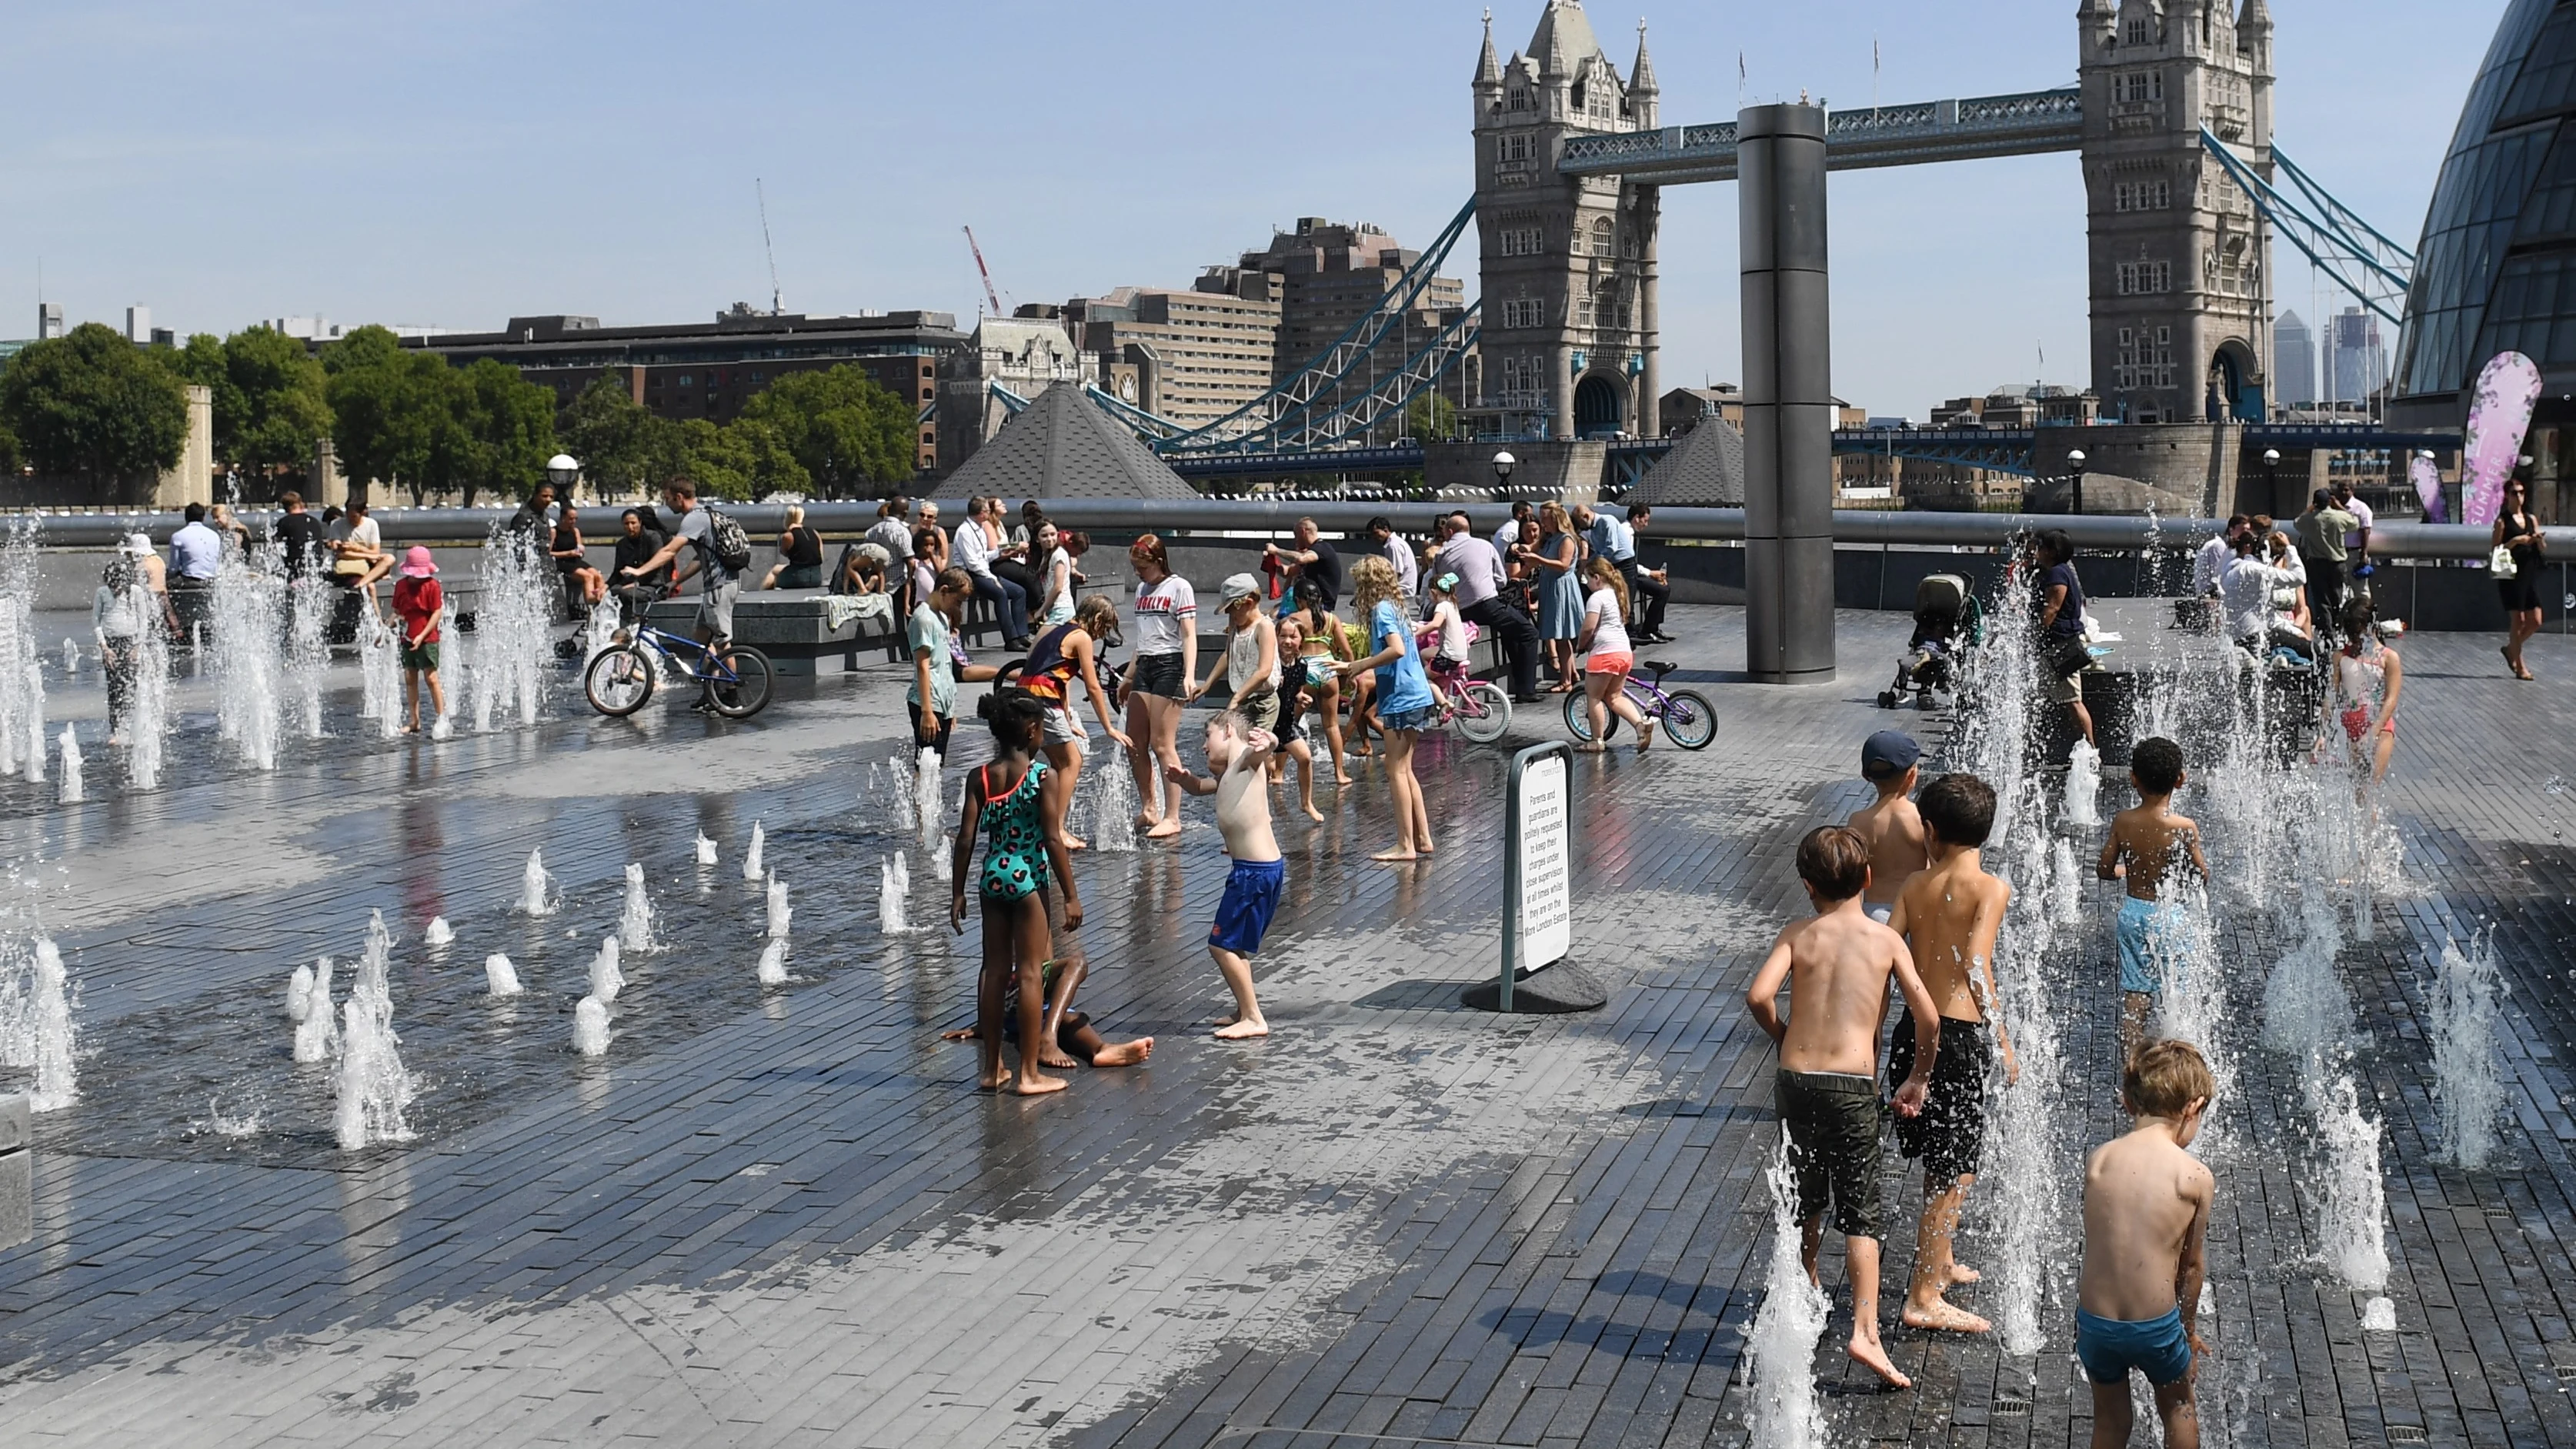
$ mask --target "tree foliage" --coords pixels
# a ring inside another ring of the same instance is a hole
[[[553,394],[521,378],[515,369],[489,358],[459,370],[430,353],[404,349],[386,329],[362,326],[325,354],[326,394],[334,420],[333,437],[341,466],[352,481],[408,488],[417,504],[433,491],[458,491],[469,507],[486,488],[523,495],[543,479],[545,462],[555,449]]]
[[[1436,392],[1427,390],[1411,400],[1404,409],[1405,435],[1422,442],[1439,441],[1451,438],[1457,427],[1457,409],[1454,403]]]
[[[673,424],[650,413],[634,400],[621,374],[607,370],[581,390],[558,414],[555,431],[563,447],[580,462],[583,475],[595,488],[612,493],[648,492],[684,469]]]
[[[299,470],[310,460],[316,439],[332,432],[333,416],[326,396],[324,367],[299,340],[263,327],[254,327],[222,339],[198,333],[176,350],[155,354],[185,381],[211,389],[215,453],[218,463],[262,474]]]
[[[14,435],[27,461],[41,471],[77,478],[104,492],[122,480],[175,467],[184,446],[187,423],[185,396],[179,379],[109,327],[86,322],[61,338],[31,342],[0,375],[0,429]]]
[[[824,370],[795,372],[782,376],[746,402],[739,423],[758,422],[772,428],[815,487],[828,497],[890,495],[909,483],[916,470],[918,425],[914,408],[870,378],[855,364],[841,364]]]

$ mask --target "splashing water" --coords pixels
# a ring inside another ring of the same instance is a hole
[[[299,965],[291,975],[286,1002],[286,1013],[291,1022],[301,1023],[308,1019],[311,1012],[311,995],[315,972],[311,966]]]
[[[359,717],[374,724],[378,735],[389,738],[398,734],[402,727],[402,688],[397,639],[391,626],[371,607],[361,605],[358,629],[358,655],[362,689]]]
[[[523,994],[524,988],[513,964],[505,954],[494,953],[487,956],[484,964],[487,980],[487,993],[493,997],[513,997]]]
[[[718,857],[717,843],[702,833],[695,836],[694,847],[694,857],[697,864],[703,866],[711,866],[717,863]]]
[[[2369,1332],[2396,1332],[2397,1322],[2393,1301],[2385,1295],[2368,1299],[2362,1314],[2360,1325],[2363,1330]]]
[[[33,989],[27,1005],[32,1051],[33,1080],[29,1102],[33,1112],[44,1113],[69,1107],[78,1100],[75,1058],[75,1032],[67,991],[66,971],[57,947],[50,938],[39,936],[34,941]]]
[[[306,1014],[301,1018],[294,1037],[293,1058],[298,1063],[312,1064],[327,1060],[339,1048],[335,1021],[336,1009],[331,999],[333,966],[329,957],[317,960],[306,996]]]
[[[761,822],[756,820],[743,864],[743,879],[750,881],[761,881],[765,875],[764,865],[765,837]]]
[[[892,859],[892,873],[897,890],[907,898],[911,887],[906,852],[896,851]]]
[[[38,528],[32,519],[22,518],[12,524],[0,548],[0,774],[23,774],[31,781],[43,780],[46,745],[43,735],[43,696],[41,648],[32,623],[36,597]]]
[[[954,836],[942,831],[935,849],[931,854],[934,880],[946,884],[952,880],[953,866]]]
[[[792,912],[788,898],[788,886],[772,874],[765,889],[766,917],[766,935],[773,939],[783,939],[788,935]]]
[[[2097,804],[2101,781],[2101,764],[2098,749],[2091,743],[2078,739],[2070,750],[2062,817],[2068,826],[2083,829],[2097,828],[2102,823]]]
[[[584,664],[614,644],[622,622],[619,604],[614,596],[606,597],[591,606],[584,624]]]
[[[430,948],[442,948],[454,942],[454,932],[444,916],[433,917],[423,934],[423,946]]]
[[[618,938],[605,937],[589,968],[590,997],[604,1003],[613,1003],[622,991],[626,981],[620,969],[620,950]]]
[[[880,929],[883,934],[898,935],[909,931],[906,903],[907,885],[903,875],[903,855],[899,852],[881,863],[880,893],[878,898]]]
[[[2165,876],[2160,928],[2149,937],[2149,963],[2161,986],[2152,1034],[2189,1042],[2202,1053],[2216,1086],[2216,1097],[2204,1118],[2202,1156],[2241,1147],[2244,1115],[2236,1057],[2225,1030],[2234,1010],[2215,945],[2214,923],[2205,887],[2195,878],[2176,871]]]
[[[323,688],[328,666],[327,624],[336,594],[317,577],[308,576],[291,581],[287,589],[289,617],[283,675],[284,690],[283,713],[301,738],[312,740],[323,738]]]
[[[389,1037],[392,1012],[389,973],[391,950],[391,936],[380,910],[371,910],[361,955],[355,969],[349,1001],[367,1006],[375,1026]]]
[[[1113,743],[1106,747],[1096,773],[1098,780],[1094,793],[1092,832],[1088,839],[1093,850],[1128,854],[1136,849],[1135,817],[1137,806],[1133,777],[1125,752]]]
[[[2054,842],[2050,857],[2048,884],[2049,916],[2056,925],[2067,927],[2079,926],[2082,918],[2082,892],[2077,864],[2071,842],[2062,838]]]
[[[559,902],[552,889],[553,878],[543,865],[541,848],[532,850],[523,870],[522,890],[515,909],[534,918],[550,915],[557,909]]]
[[[44,728],[43,704],[44,698],[41,664],[32,654],[25,667],[24,699],[26,712],[23,717],[24,745],[26,754],[25,777],[31,783],[45,780],[48,743]]]
[[[1814,1348],[1825,1328],[1830,1305],[1826,1293],[1810,1279],[1800,1256],[1801,1231],[1795,1213],[1796,1191],[1789,1163],[1786,1129],[1765,1170],[1773,1205],[1769,1260],[1762,1303],[1746,1334],[1752,1397],[1749,1421],[1751,1443],[1770,1449],[1814,1449],[1825,1442],[1824,1416],[1813,1373]]]
[[[2325,1072],[2321,1064],[2309,1068],[2310,1108],[2317,1122],[2318,1145],[2327,1166],[2320,1195],[2319,1255],[2353,1291],[2375,1292],[2386,1287],[2391,1266],[2385,1238],[2386,1206],[2381,1172],[2382,1126],[2362,1113],[2353,1079],[2341,1073],[2320,1084]]]
[[[66,804],[79,803],[86,799],[84,776],[84,759],[74,726],[66,723],[59,738],[60,754],[60,778],[59,801]]]
[[[2500,1145],[2497,1121],[2505,1102],[2498,1058],[2498,1020],[2503,987],[2488,936],[2473,936],[2467,952],[2447,938],[2428,989],[2432,1065],[2444,1160],[2471,1171],[2487,1168],[2496,1158]]]
[[[909,838],[918,831],[917,812],[914,787],[899,765],[886,770],[884,785],[887,813],[896,834]],[[871,785],[877,781],[877,767],[871,764]]]
[[[136,790],[157,790],[161,775],[170,723],[172,689],[170,643],[166,632],[160,625],[162,610],[154,595],[140,583],[127,590],[129,606],[143,623],[132,644],[136,660],[125,727],[128,782]]]
[[[764,986],[782,985],[787,981],[786,959],[788,944],[782,935],[768,940],[759,959],[756,970],[757,981]]]
[[[550,560],[539,556],[526,539],[496,527],[483,545],[479,574],[482,590],[477,612],[477,656],[474,683],[474,713],[477,731],[489,731],[515,713],[520,725],[535,725],[540,713],[548,665],[552,657],[552,614],[558,579]]]
[[[608,1016],[605,1004],[595,996],[586,996],[577,1004],[573,1030],[574,1047],[582,1056],[595,1057],[604,1055],[609,1042]]]
[[[76,678],[81,652],[77,641],[67,635],[62,642],[62,653],[63,667],[67,681]]]
[[[654,933],[655,913],[648,897],[643,869],[640,863],[631,862],[626,866],[624,901],[618,931],[619,942],[626,952],[648,953],[659,949]]]
[[[397,1053],[399,1038],[393,1030],[388,968],[391,942],[380,912],[371,913],[367,939],[349,997],[342,1008],[342,1032],[335,1127],[341,1149],[356,1152],[374,1143],[409,1141],[413,1136],[404,1115],[415,1094],[415,1085]]]
[[[939,842],[942,827],[940,773],[940,758],[935,749],[924,747],[919,750],[915,766],[915,812],[920,840],[925,849]]]
[[[259,771],[274,769],[283,730],[283,665],[279,645],[287,630],[283,552],[273,545],[246,556],[226,556],[211,589],[212,661],[216,680],[218,738],[231,745],[241,762]]]

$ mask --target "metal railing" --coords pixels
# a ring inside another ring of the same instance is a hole
[[[1480,532],[1488,534],[1509,516],[1509,504],[1246,498],[1174,500],[1041,499],[1048,516],[1062,525],[1105,535],[1250,532],[1286,536],[1300,518],[1312,517],[1326,533],[1354,534],[1381,515],[1405,535],[1429,535],[1438,517],[1463,510]],[[2120,551],[2194,548],[2223,527],[2223,520],[2204,518],[1924,511],[1836,510],[1832,515],[1835,540],[1851,545],[1994,548],[2033,531],[2062,528],[2082,549]],[[478,543],[510,518],[512,509],[380,509],[372,511],[386,545]],[[2490,550],[2490,530],[2484,526],[2386,522],[2373,528],[2370,553],[2388,559],[2484,559]],[[44,547],[104,547],[139,529],[160,543],[181,523],[179,513],[28,515],[37,518]],[[1746,535],[1744,509],[1670,506],[1654,509],[1650,541],[1740,542]],[[821,501],[802,504],[808,525],[826,533],[856,534],[878,520],[874,503]],[[784,528],[785,506],[718,504],[760,543]],[[2545,529],[2548,546],[2560,557],[2576,556],[2576,526]],[[276,515],[266,509],[242,509],[238,515],[257,532]]]

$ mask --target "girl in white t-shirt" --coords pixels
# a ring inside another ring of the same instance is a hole
[[[1195,674],[1198,612],[1189,580],[1170,572],[1166,547],[1156,535],[1146,534],[1131,545],[1130,560],[1137,582],[1133,609],[1135,638],[1132,667],[1120,688],[1129,712],[1128,731],[1140,746],[1129,753],[1140,805],[1137,822],[1153,840],[1176,837],[1182,830],[1180,786],[1165,773],[1184,768],[1176,739],[1183,698]]]
[[[1614,562],[1598,555],[1585,567],[1584,576],[1589,590],[1578,649],[1586,654],[1583,678],[1592,740],[1573,747],[1579,752],[1599,753],[1611,713],[1636,729],[1641,753],[1651,744],[1652,724],[1625,693],[1624,682],[1634,666],[1631,642],[1625,626],[1628,604],[1627,585]]]

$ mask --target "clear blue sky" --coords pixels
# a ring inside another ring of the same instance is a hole
[[[98,4],[14,7],[0,66],[0,338],[31,332],[39,280],[71,318],[120,322],[127,303],[149,304],[158,325],[220,332],[281,313],[485,329],[516,313],[582,312],[616,324],[706,319],[727,302],[768,298],[752,178],[765,177],[781,284],[791,311],[936,307],[971,320],[979,293],[959,225],[972,222],[1008,301],[1057,301],[1127,283],[1182,285],[1301,214],[1376,221],[1411,243],[1432,235],[1468,194],[1469,91],[1481,7],[1466,0],[1306,0],[1303,4],[783,3]],[[2049,380],[2085,381],[2082,215],[2074,157],[2058,156],[1838,175],[1833,188],[1836,390],[1876,412],[1921,415],[1939,398],[2033,376],[2044,345]],[[1671,123],[1730,118],[1741,53],[1756,101],[1810,91],[1841,107],[1869,103],[1873,36],[1887,102],[2054,86],[2073,79],[2075,0],[1999,0],[1940,6],[1878,0],[1779,6],[1592,0],[1594,23],[1624,71],[1642,5]],[[2423,5],[2381,0],[2276,0],[2279,142],[2381,229],[2412,243],[2463,94],[2503,0],[2464,0],[2430,25]],[[1666,380],[1736,377],[1735,193],[1723,184],[1668,191],[1662,257]],[[1497,4],[1499,47],[1525,43],[1540,11],[1535,0]],[[2309,311],[2305,268],[2281,247],[2283,302]]]

